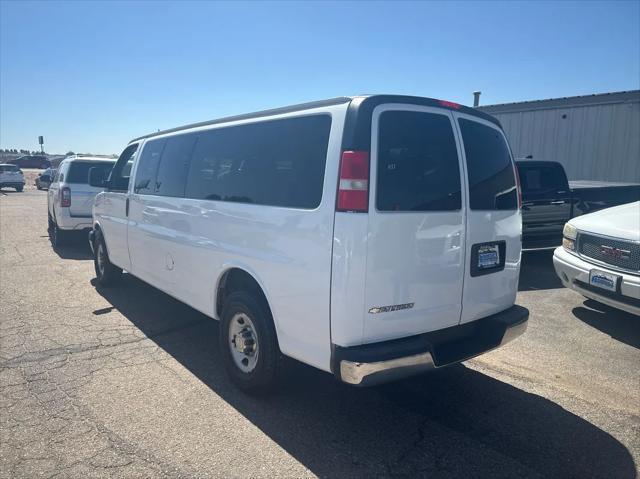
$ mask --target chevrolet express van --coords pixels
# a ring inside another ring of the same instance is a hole
[[[369,385],[460,362],[505,344],[525,330],[529,311],[515,304],[521,253],[521,216],[518,185],[511,153],[499,123],[491,116],[454,103],[419,97],[377,95],[339,98],[189,125],[136,138],[125,149],[106,180],[101,170],[90,171],[90,184],[106,188],[94,198],[92,242],[98,286],[115,282],[124,270],[220,322],[221,359],[232,380],[245,391],[260,392],[275,383],[285,355],[335,375],[340,380],[353,385]]]

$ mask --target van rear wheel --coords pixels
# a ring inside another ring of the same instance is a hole
[[[97,230],[95,234],[94,245],[94,267],[96,274],[96,278],[99,285],[107,287],[116,284],[121,278],[123,270],[110,262],[107,251],[105,242],[100,230]]]
[[[223,364],[230,378],[238,388],[250,394],[262,394],[268,392],[277,384],[282,361],[282,357],[279,348],[271,314],[268,307],[262,299],[257,299],[255,295],[245,291],[238,291],[230,294],[226,299],[223,311],[219,338],[221,355]]]

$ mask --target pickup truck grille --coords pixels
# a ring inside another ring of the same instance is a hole
[[[640,272],[640,243],[613,239],[581,232],[578,236],[578,252],[582,257],[591,258],[599,262],[614,266],[616,268],[625,270],[636,273]]]

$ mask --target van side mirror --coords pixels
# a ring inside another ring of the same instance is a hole
[[[97,167],[93,167],[89,169],[89,176],[88,181],[90,186],[101,188],[106,188],[107,179],[106,177],[107,173],[104,168]]]

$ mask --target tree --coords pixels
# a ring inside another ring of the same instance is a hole
[[[72,156],[76,154],[72,151],[69,151],[64,155],[68,156]]]

